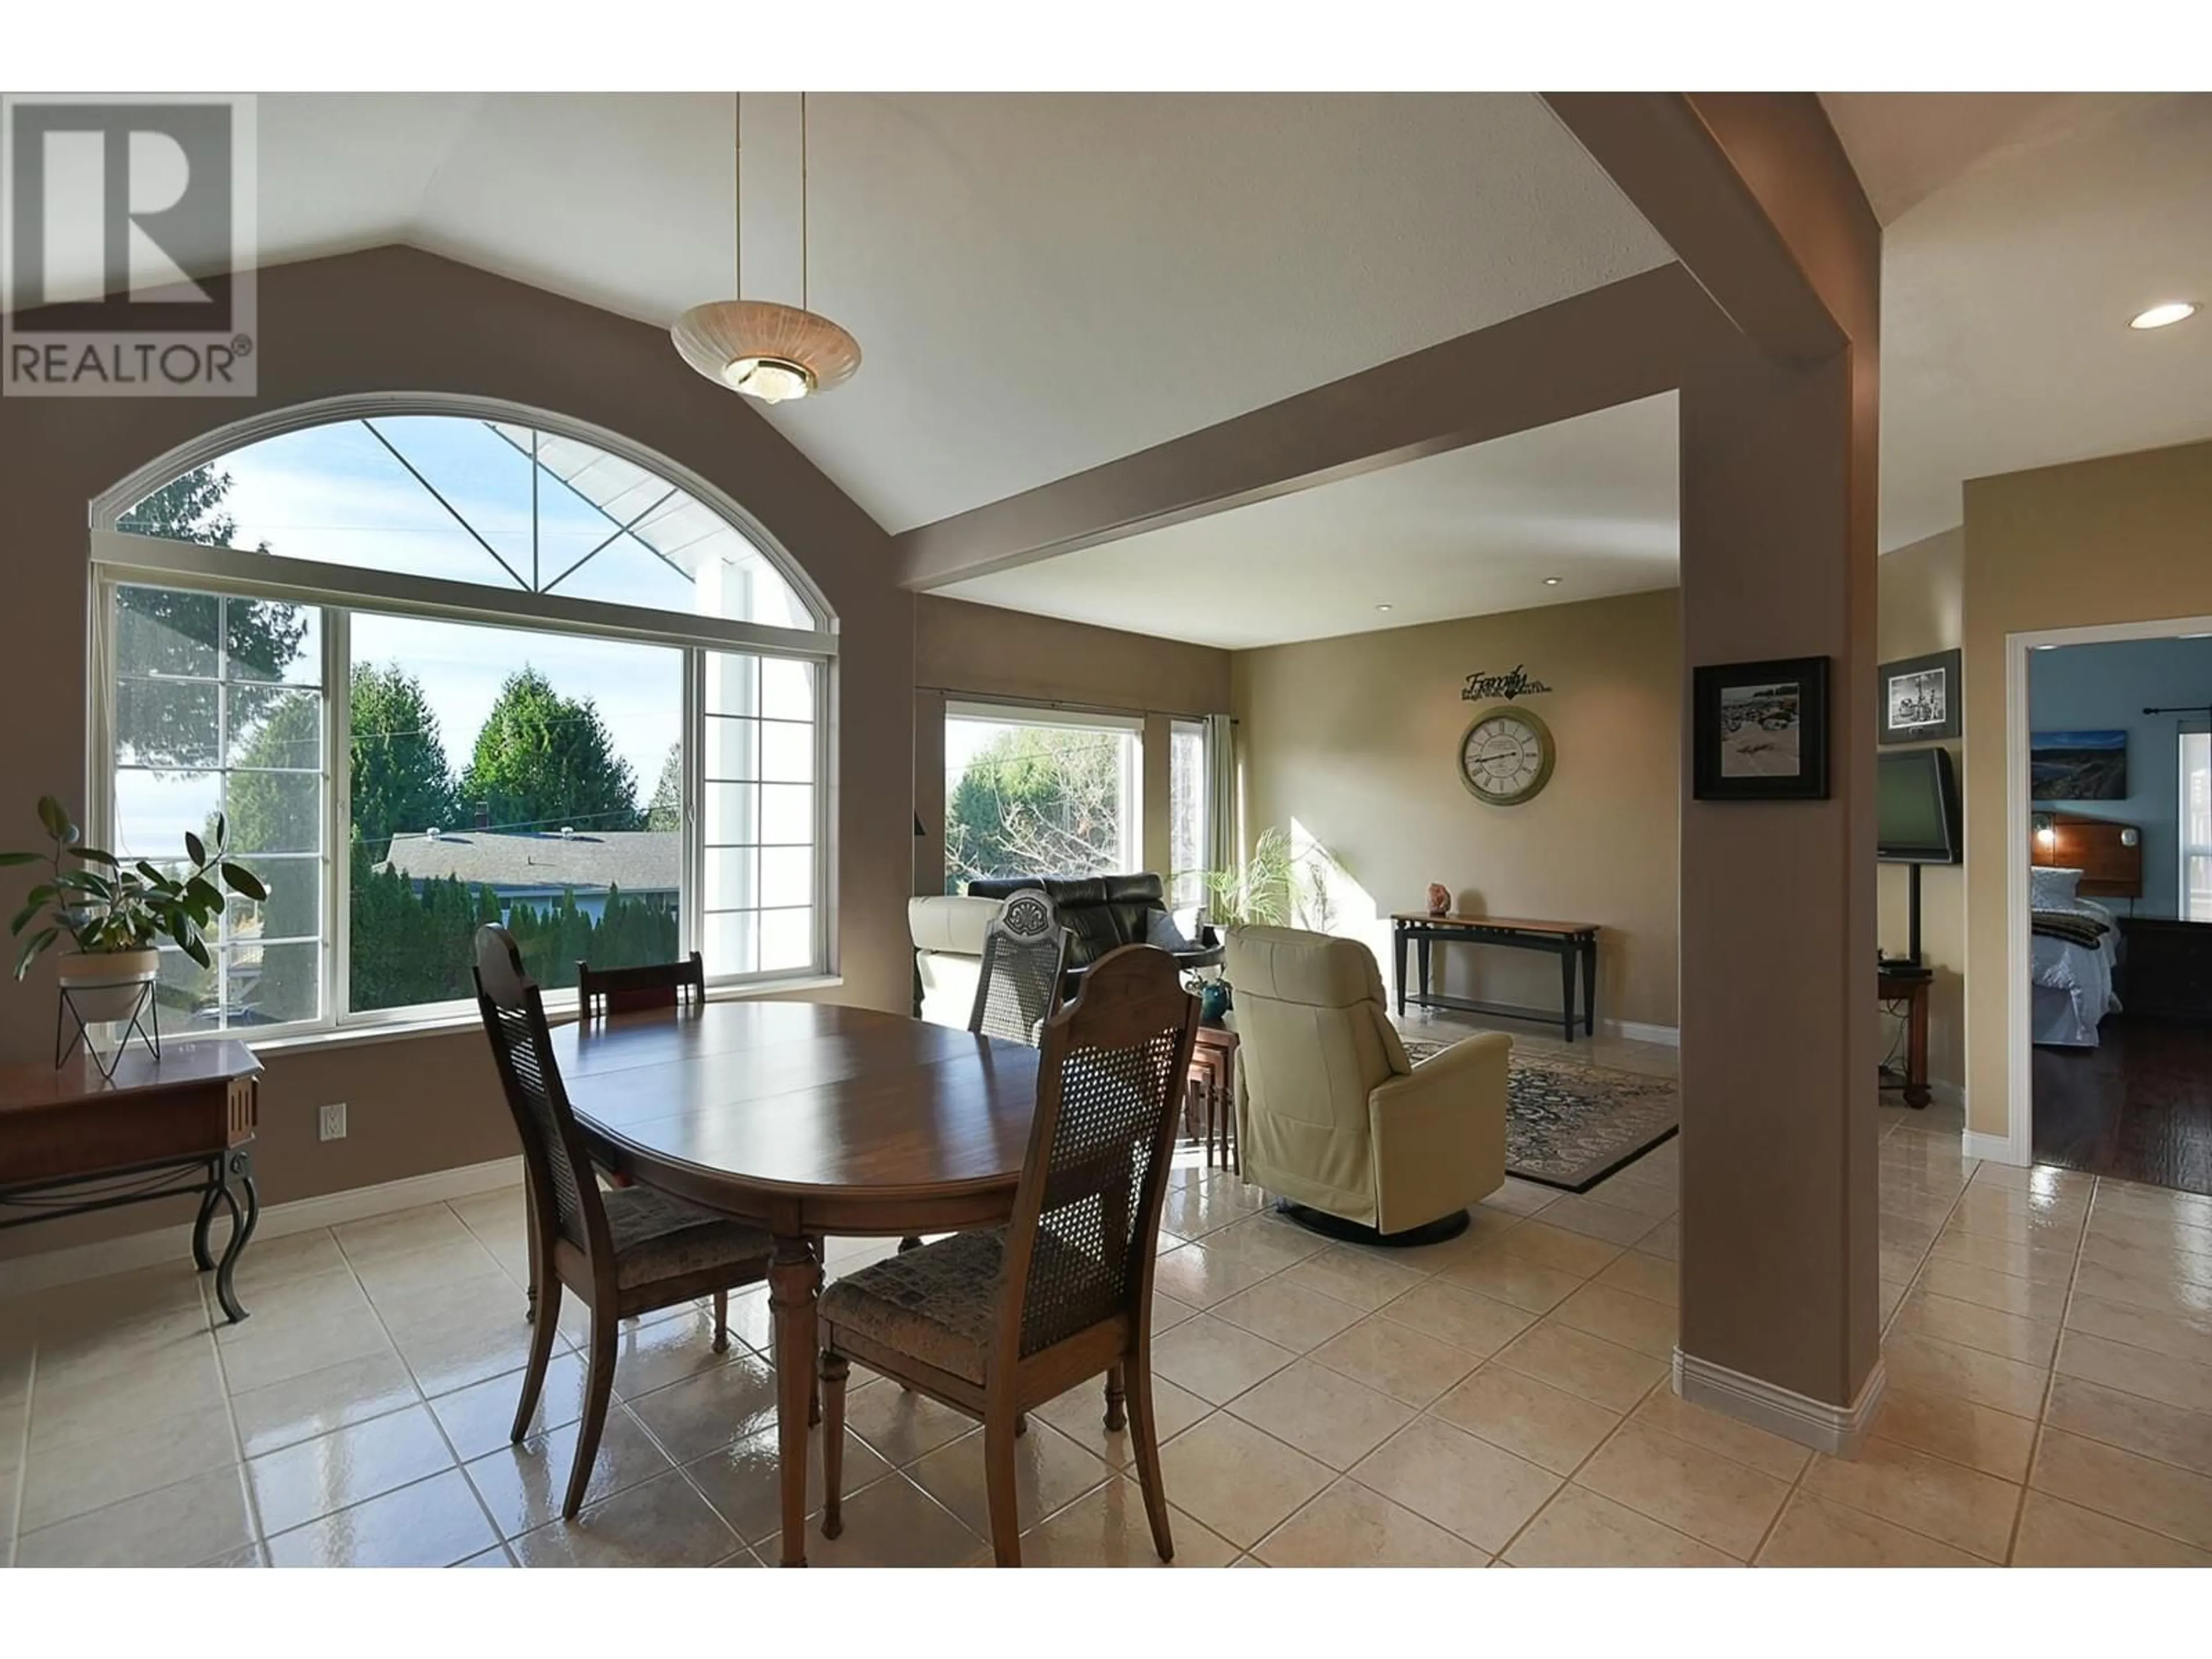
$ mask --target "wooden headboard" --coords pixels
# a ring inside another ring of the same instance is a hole
[[[2081,869],[2083,875],[2077,890],[2081,896],[2091,898],[2137,898],[2142,893],[2142,849],[2136,827],[2110,820],[2058,813],[2037,813],[2036,821],[2048,823],[2048,833],[2031,829],[2031,862],[2035,866]],[[2123,832],[2136,834],[2136,845],[2124,844]]]

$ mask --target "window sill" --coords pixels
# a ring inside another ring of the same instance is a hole
[[[207,1034],[246,1042],[257,1055],[343,1048],[481,1030],[480,1017],[473,1011],[391,1023],[356,1025],[302,1033],[257,1042],[246,1034],[235,1031]],[[842,976],[835,973],[760,982],[708,988],[708,1002],[757,1000],[842,987]],[[556,1026],[574,1021],[578,1012],[572,1003],[568,1007],[549,1010],[548,1024]]]

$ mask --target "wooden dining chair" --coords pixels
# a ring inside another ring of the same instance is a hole
[[[648,1187],[634,1185],[601,1192],[554,1061],[539,988],[523,970],[519,951],[507,928],[489,924],[477,929],[474,969],[480,1011],[523,1148],[532,1248],[534,1323],[529,1359],[510,1439],[522,1441],[538,1402],[553,1346],[563,1287],[576,1293],[591,1310],[587,1388],[580,1436],[562,1516],[574,1518],[586,1491],[611,1395],[620,1320],[714,1293],[716,1352],[727,1349],[727,1289],[765,1281],[773,1247],[768,1232]]]
[[[583,1018],[685,1006],[698,1007],[705,1000],[705,978],[701,954],[694,950],[686,959],[633,967],[596,969],[580,959],[577,964],[580,1008]]]
[[[1040,890],[1023,890],[1008,896],[986,927],[976,994],[967,1028],[972,1031],[1038,1048],[1042,1029],[1058,1006],[1067,950],[1067,934],[1049,897]]]
[[[1124,1404],[1152,1538],[1162,1559],[1173,1558],[1152,1392],[1150,1316],[1155,1250],[1182,1097],[1199,1018],[1197,1000],[1183,990],[1172,957],[1155,946],[1125,945],[1090,969],[1079,994],[1050,1016],[1044,1030],[1036,1114],[1010,1224],[960,1234],[871,1264],[830,1285],[819,1300],[825,1538],[841,1533],[842,1437],[848,1367],[854,1360],[981,1420],[994,1554],[1000,1566],[1020,1565],[1014,1442],[1021,1416],[1091,1377],[1106,1376],[1109,1426],[1120,1428]]]

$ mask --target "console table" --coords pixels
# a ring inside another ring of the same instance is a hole
[[[1885,1067],[1880,1086],[1902,1088],[1905,1105],[1915,1109],[1924,1109],[1932,1098],[1927,1080],[1929,995],[1933,976],[1926,973],[1900,972],[1884,963],[1878,971],[1878,997],[1886,1008],[1903,1018],[1905,1026],[1905,1051],[1901,1072]]]
[[[1401,1015],[1411,1006],[1534,1019],[1548,1019],[1552,1016],[1537,1010],[1474,1002],[1431,992],[1431,946],[1439,942],[1485,944],[1554,954],[1560,963],[1562,1000],[1559,1017],[1565,1041],[1573,1042],[1577,1025],[1576,995],[1578,965],[1582,988],[1581,1025],[1594,1037],[1598,926],[1577,922],[1396,912],[1392,918],[1396,1007]],[[1408,941],[1418,946],[1419,991],[1408,992],[1407,967]]]
[[[112,1079],[103,1079],[82,1052],[58,1068],[40,1062],[0,1067],[0,1228],[183,1195],[200,1200],[191,1243],[196,1267],[215,1273],[217,1301],[232,1323],[247,1317],[232,1287],[234,1271],[258,1221],[259,1206],[252,1174],[252,1150],[258,1122],[258,1061],[245,1043],[225,1040],[169,1044],[160,1060],[135,1050],[120,1057]],[[218,1208],[228,1209],[232,1231],[219,1262],[210,1255],[210,1231]]]

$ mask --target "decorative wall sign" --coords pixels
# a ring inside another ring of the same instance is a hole
[[[1699,800],[1826,799],[1830,793],[1827,752],[1829,658],[1812,658],[1699,666],[1693,671],[1693,795]]]
[[[1510,702],[1522,696],[1550,692],[1553,689],[1547,684],[1526,675],[1523,665],[1518,665],[1505,673],[1488,674],[1478,671],[1468,676],[1462,691],[1462,701],[1472,702],[1494,697]]]
[[[1954,649],[1881,665],[1878,672],[1878,742],[1886,744],[1957,738],[1961,732],[1962,685],[1960,677],[1961,653]]]

